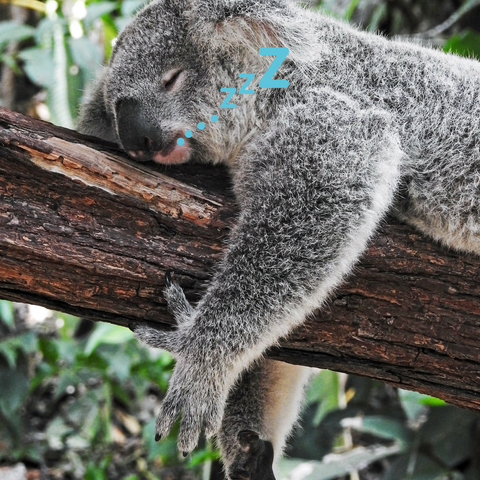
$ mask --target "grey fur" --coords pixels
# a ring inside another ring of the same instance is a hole
[[[269,415],[265,400],[273,391],[268,363],[260,363],[255,372],[239,378],[266,350],[323,303],[354,266],[387,210],[448,246],[480,254],[480,97],[480,66],[478,62],[361,32],[342,22],[302,9],[286,0],[156,0],[144,9],[119,37],[110,64],[96,92],[83,111],[79,130],[123,142],[118,136],[118,102],[127,98],[141,104],[142,120],[153,126],[167,145],[178,131],[195,130],[194,138],[188,142],[187,157],[229,164],[241,213],[224,258],[204,297],[192,310],[176,286],[169,287],[165,293],[179,324],[176,330],[163,335],[147,329],[136,331],[137,339],[173,352],[178,362],[157,422],[157,433],[167,435],[178,416],[182,416],[178,447],[184,452],[194,449],[202,426],[209,435],[218,433],[229,476],[244,452],[238,440],[239,430],[252,430],[273,443],[278,453],[295,414],[280,435],[264,424]],[[272,59],[258,55],[259,47],[286,46],[291,52],[275,77],[289,79],[290,87],[280,90],[258,88],[258,82]],[[255,95],[235,95],[236,110],[219,111],[224,87],[241,87],[240,73],[255,73]],[[160,80],[178,68],[185,69],[176,88],[170,92]],[[221,120],[200,133],[194,126],[217,112]],[[228,392],[231,397],[222,423]]]

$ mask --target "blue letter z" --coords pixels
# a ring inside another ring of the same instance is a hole
[[[264,88],[286,88],[290,85],[288,80],[273,80],[273,78],[279,68],[289,53],[289,49],[285,47],[280,47],[276,48],[273,47],[269,48],[259,48],[259,54],[263,56],[276,56],[275,60],[272,63],[261,79],[259,83],[259,87]]]
[[[229,92],[229,94],[222,103],[220,107],[221,108],[223,109],[236,108],[236,104],[229,104],[228,101],[232,98],[236,91],[236,89],[234,88],[221,88],[221,92]]]
[[[248,85],[252,82],[255,76],[255,74],[248,74],[242,73],[244,74],[238,74],[239,78],[246,78],[250,80],[245,81],[245,82],[239,91],[239,94],[253,94],[256,92],[253,90],[248,90],[246,89]]]

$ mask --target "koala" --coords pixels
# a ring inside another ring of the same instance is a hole
[[[316,310],[321,308],[357,262],[387,211],[448,247],[480,254],[480,65],[477,61],[360,31],[346,23],[303,8],[287,0],[155,0],[142,10],[119,36],[109,62],[81,113],[78,130],[116,142],[136,161],[178,164],[192,160],[226,164],[229,168],[240,213],[224,255],[202,299],[192,307],[178,285],[166,278],[165,297],[177,321],[176,330],[164,332],[138,327],[135,337],[151,346],[166,349],[176,358],[176,366],[156,424],[156,439],[167,436],[175,421],[181,417],[178,446],[185,453],[195,448],[201,431],[218,439],[227,476],[232,479],[275,479],[271,464],[280,454],[299,411],[308,369],[265,359],[264,352]],[[260,81],[273,59],[258,53],[262,47],[288,48],[288,54],[274,78],[289,80],[288,88],[259,88]],[[220,109],[226,95],[221,88],[243,88],[242,73],[254,74],[250,95],[234,95],[235,108]],[[189,128],[196,133],[179,143]],[[196,130],[197,123],[207,121],[206,129]],[[219,117],[215,124],[208,121],[214,113]]]

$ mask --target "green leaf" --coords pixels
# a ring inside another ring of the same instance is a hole
[[[32,82],[42,87],[51,87],[54,85],[55,81],[53,73],[54,71],[54,64],[52,51],[50,50],[38,47],[32,47],[34,48],[23,49],[18,55],[19,58],[24,61],[24,70],[25,72]]]
[[[425,412],[427,406],[444,406],[445,402],[443,400],[432,397],[413,391],[398,389],[398,395],[404,411],[410,421],[416,421],[421,414]]]
[[[51,340],[55,343],[59,358],[59,359],[68,365],[72,365],[76,362],[77,358],[77,354],[81,351],[79,346],[78,341],[67,338],[65,339],[57,339]]]
[[[116,22],[112,18],[106,17],[102,17],[103,29],[103,38],[104,54],[106,61],[110,58],[112,50],[112,42],[117,36],[119,31],[119,27],[118,27]],[[121,20],[120,18],[116,20]]]
[[[13,370],[4,358],[0,356],[0,409],[6,417],[17,415],[18,410],[28,396],[29,390],[28,363],[25,355],[20,355],[17,360],[15,369]]]
[[[102,16],[110,13],[117,9],[117,5],[116,2],[104,1],[105,2],[91,3],[87,6],[87,14],[84,20],[85,25],[89,28],[93,23],[94,21]]]
[[[122,327],[106,323],[98,323],[88,339],[85,349],[85,354],[90,355],[101,343],[114,344],[120,344],[125,343],[133,338],[134,338],[133,334],[129,329]]]
[[[98,71],[103,60],[103,54],[97,43],[91,41],[86,37],[84,36],[77,39],[69,38],[68,41],[69,52],[74,63],[81,69],[86,81],[91,81],[95,78],[97,70]]]
[[[8,342],[4,341],[0,343],[0,354],[2,354],[7,361],[11,369],[15,368],[16,363],[17,353],[17,348],[16,348]]]
[[[80,434],[85,438],[89,440],[93,439],[98,431],[98,427],[100,411],[99,403],[103,400],[98,394],[98,392],[90,392],[82,397],[75,399],[75,401],[68,405],[67,410],[68,420],[80,430]]]
[[[319,404],[313,421],[313,425],[318,426],[322,420],[329,412],[338,408],[339,406],[339,379],[337,373],[327,370],[322,370],[311,382],[308,389],[306,398],[308,405],[317,402]]]
[[[425,395],[424,398],[420,399],[420,401],[423,405],[432,406],[446,406],[447,404],[444,400],[437,398]]]
[[[356,7],[359,2],[359,0],[351,0],[347,10],[345,14],[345,18],[346,20],[350,20],[352,17]]]
[[[51,113],[53,123],[68,128],[73,128],[73,122],[72,113],[70,109],[69,94],[68,70],[69,68],[67,51],[64,30],[64,26],[61,22],[57,22],[54,26],[53,39],[53,53],[54,71],[53,69],[54,83],[48,89],[48,99],[47,103]]]
[[[423,443],[427,444],[428,451],[432,453],[436,458],[441,459],[443,464],[451,468],[467,460],[472,455],[472,437],[471,433],[477,417],[471,412],[453,407],[447,406],[439,408],[432,408],[427,421],[420,429]]]
[[[31,37],[35,34],[35,28],[12,21],[2,21],[0,24],[0,48],[12,41],[21,41]]]
[[[206,462],[215,460],[220,458],[220,454],[219,450],[208,448],[202,450],[194,452],[191,456],[188,465],[191,468]]]
[[[475,57],[480,60],[480,34],[474,32],[470,30],[466,30],[453,36],[445,43],[443,48],[445,52],[455,53],[462,56],[469,57]]]
[[[384,439],[396,440],[404,447],[410,444],[413,440],[413,432],[411,431],[400,422],[386,417],[378,416],[367,416],[363,417],[347,418],[341,421],[342,426],[346,427],[347,426],[359,431],[372,434]]]
[[[65,423],[65,422],[61,417],[57,416],[50,422],[45,432],[49,447],[53,450],[62,450],[64,447],[64,440],[67,435],[73,431],[73,429]]]
[[[416,421],[422,413],[424,413],[426,409],[425,404],[421,402],[427,396],[413,391],[398,389],[398,396],[401,403],[403,409],[407,417],[411,421]]]
[[[387,4],[382,2],[375,7],[371,18],[370,22],[367,27],[367,31],[373,32],[377,31],[382,21],[387,14],[388,10],[387,9]]]
[[[53,398],[58,398],[66,391],[67,387],[72,386],[77,386],[81,381],[79,377],[73,372],[67,369],[61,371],[56,390]]]
[[[4,300],[0,300],[0,317],[3,321],[9,328],[13,328],[14,326],[14,311],[12,302],[11,302]]]
[[[351,472],[362,468],[374,462],[386,457],[397,454],[402,452],[402,447],[398,444],[388,447],[379,445],[370,447],[357,447],[345,453],[339,454],[330,454],[325,456],[322,462],[312,461],[297,460],[282,458],[278,464],[279,478],[287,480],[293,480],[299,478],[303,480],[328,480],[346,475]]]
[[[0,351],[5,357],[13,369],[14,368],[18,351],[23,351],[26,355],[36,352],[38,349],[38,341],[36,336],[34,332],[26,332],[17,336],[9,338],[0,342]]]
[[[121,13],[123,17],[129,17],[133,15],[134,14],[147,3],[147,0],[124,0],[121,4]]]

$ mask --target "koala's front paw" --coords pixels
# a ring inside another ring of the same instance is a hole
[[[272,467],[274,456],[273,447],[271,442],[260,439],[258,434],[249,430],[244,430],[239,432],[237,437],[238,445],[233,459],[227,469],[228,476],[230,480],[275,480]]]
[[[199,436],[204,426],[207,437],[215,434],[219,429],[228,390],[225,385],[226,371],[220,359],[216,358],[212,349],[205,349],[201,338],[192,331],[192,317],[193,309],[187,300],[180,286],[172,282],[168,272],[165,277],[165,298],[177,322],[177,328],[169,331],[160,331],[147,327],[140,327],[134,330],[135,337],[150,346],[167,350],[177,359],[175,369],[169,384],[169,388],[156,421],[156,440],[166,437],[172,428],[177,418],[182,417],[178,439],[178,448],[184,452],[191,452],[197,445]]]
[[[226,393],[222,385],[223,374],[213,369],[202,366],[202,358],[196,364],[181,359],[177,361],[174,373],[170,381],[168,392],[161,406],[161,410],[156,420],[156,440],[167,436],[178,417],[182,416],[178,438],[178,447],[180,451],[191,452],[196,446],[203,426],[207,437],[213,435],[218,431],[221,421],[226,397]]]

